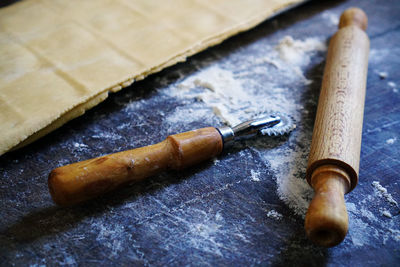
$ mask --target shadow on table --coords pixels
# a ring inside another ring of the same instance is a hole
[[[0,235],[16,243],[21,244],[33,242],[37,239],[51,235],[56,235],[66,231],[74,227],[84,219],[104,214],[107,210],[124,204],[126,201],[133,202],[142,195],[149,194],[156,194],[157,191],[165,187],[180,183],[197,173],[209,168],[214,163],[210,160],[196,166],[180,171],[169,171],[153,177],[141,182],[128,185],[108,193],[107,194],[72,207],[62,207],[54,206],[33,212],[23,217],[17,222],[13,224],[6,229],[1,231]],[[237,153],[247,147],[248,143],[244,142],[240,142],[224,152],[220,157],[223,158],[226,152],[233,153]],[[287,141],[287,136],[281,137],[261,137],[269,140],[273,145],[270,147],[278,146]]]
[[[159,190],[170,185],[179,183],[191,176],[195,173],[207,168],[214,163],[210,162],[206,162],[193,168],[177,172],[170,172],[166,174],[150,178],[145,181],[129,185],[102,196],[73,207],[63,207],[53,206],[36,211],[24,216],[17,222],[0,232],[2,237],[20,244],[32,242],[40,238],[51,235],[56,235],[74,227],[86,218],[100,216],[109,209],[119,206],[127,201],[134,202],[139,197],[145,194],[154,194]]]
[[[284,246],[280,252],[276,257],[271,264],[271,266],[297,266],[299,267],[324,266],[327,264],[329,256],[329,250],[326,248],[318,247],[310,243],[306,237],[304,232],[302,229],[293,233],[291,237],[285,242]]]

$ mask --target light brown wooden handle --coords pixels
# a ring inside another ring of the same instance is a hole
[[[347,9],[343,12],[340,18],[339,25],[339,29],[341,29],[348,26],[355,26],[365,31],[367,27],[368,21],[368,19],[366,15],[361,9],[355,7]]]
[[[358,181],[358,176],[361,142],[362,127],[369,48],[369,39],[364,31],[367,25],[367,18],[364,12],[357,8],[352,8],[345,11],[340,18],[339,29],[330,41],[315,123],[306,176],[309,183],[315,190],[315,196],[311,203],[305,219],[305,230],[309,237],[314,243],[328,247],[336,245],[344,239],[348,228],[348,217],[343,196],[354,188]]]
[[[348,217],[345,205],[344,194],[350,189],[350,179],[346,172],[334,165],[326,165],[318,168],[314,171],[311,180],[311,184],[315,191],[315,195],[309,207],[305,221],[305,225],[306,233],[312,241],[321,246],[329,247],[337,245],[345,238],[348,228]]]
[[[215,128],[209,127],[169,136],[164,141],[157,144],[117,153],[68,165],[54,169],[50,174],[48,181],[49,189],[53,199],[58,205],[65,206],[76,204],[95,197],[112,190],[124,184],[139,181],[167,169],[181,169],[198,163],[205,160],[213,157],[221,153],[223,146],[222,139],[219,133]]]

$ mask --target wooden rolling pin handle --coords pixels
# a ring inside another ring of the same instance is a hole
[[[340,18],[339,25],[339,29],[349,26],[356,26],[365,31],[367,27],[368,21],[368,19],[366,15],[361,9],[355,7],[347,9],[343,12]]]
[[[317,168],[313,173],[311,179],[311,184],[315,191],[315,195],[309,207],[305,222],[306,235],[317,244],[326,247],[331,247],[336,245],[343,241],[347,233],[348,227],[348,217],[344,199],[344,194],[349,191],[351,182],[347,173],[340,168],[334,165],[326,165]]]
[[[367,17],[361,9],[355,8],[350,8],[343,13],[340,19],[338,32],[331,38],[327,58],[318,106],[306,176],[308,181],[315,191],[315,195],[309,207],[305,220],[305,230],[309,238],[315,243],[322,246],[329,247],[339,244],[347,234],[348,226],[348,216],[343,195],[354,189],[357,184],[361,142],[361,137],[369,45],[369,40],[364,31],[367,26]]]
[[[169,136],[164,141],[157,144],[117,153],[68,165],[54,169],[49,176],[48,183],[50,192],[55,203],[62,206],[69,206],[98,196],[114,189],[124,184],[139,181],[168,169],[173,169],[178,170],[198,163],[222,153],[223,143],[220,133],[214,127],[209,127]]]

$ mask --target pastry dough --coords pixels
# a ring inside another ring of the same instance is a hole
[[[299,0],[254,0],[250,2],[245,0],[170,0],[166,1],[152,0],[89,0],[85,1],[51,0],[26,0],[0,10],[0,155],[13,148],[17,148],[30,143],[83,113],[106,98],[109,91],[113,92],[130,85],[134,81],[174,64],[199,51],[216,44],[237,33],[251,28],[274,14],[303,1]]]

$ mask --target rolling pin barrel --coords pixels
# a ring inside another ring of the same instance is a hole
[[[328,51],[314,129],[306,176],[308,182],[315,189],[315,195],[311,203],[305,218],[305,229],[308,236],[313,242],[321,246],[330,247],[339,244],[346,236],[348,228],[348,217],[344,199],[344,195],[354,189],[358,181],[358,175],[366,82],[369,47],[369,39],[364,31],[367,26],[367,18],[364,12],[357,8],[350,8],[343,13],[340,19],[338,32],[331,38]]]

